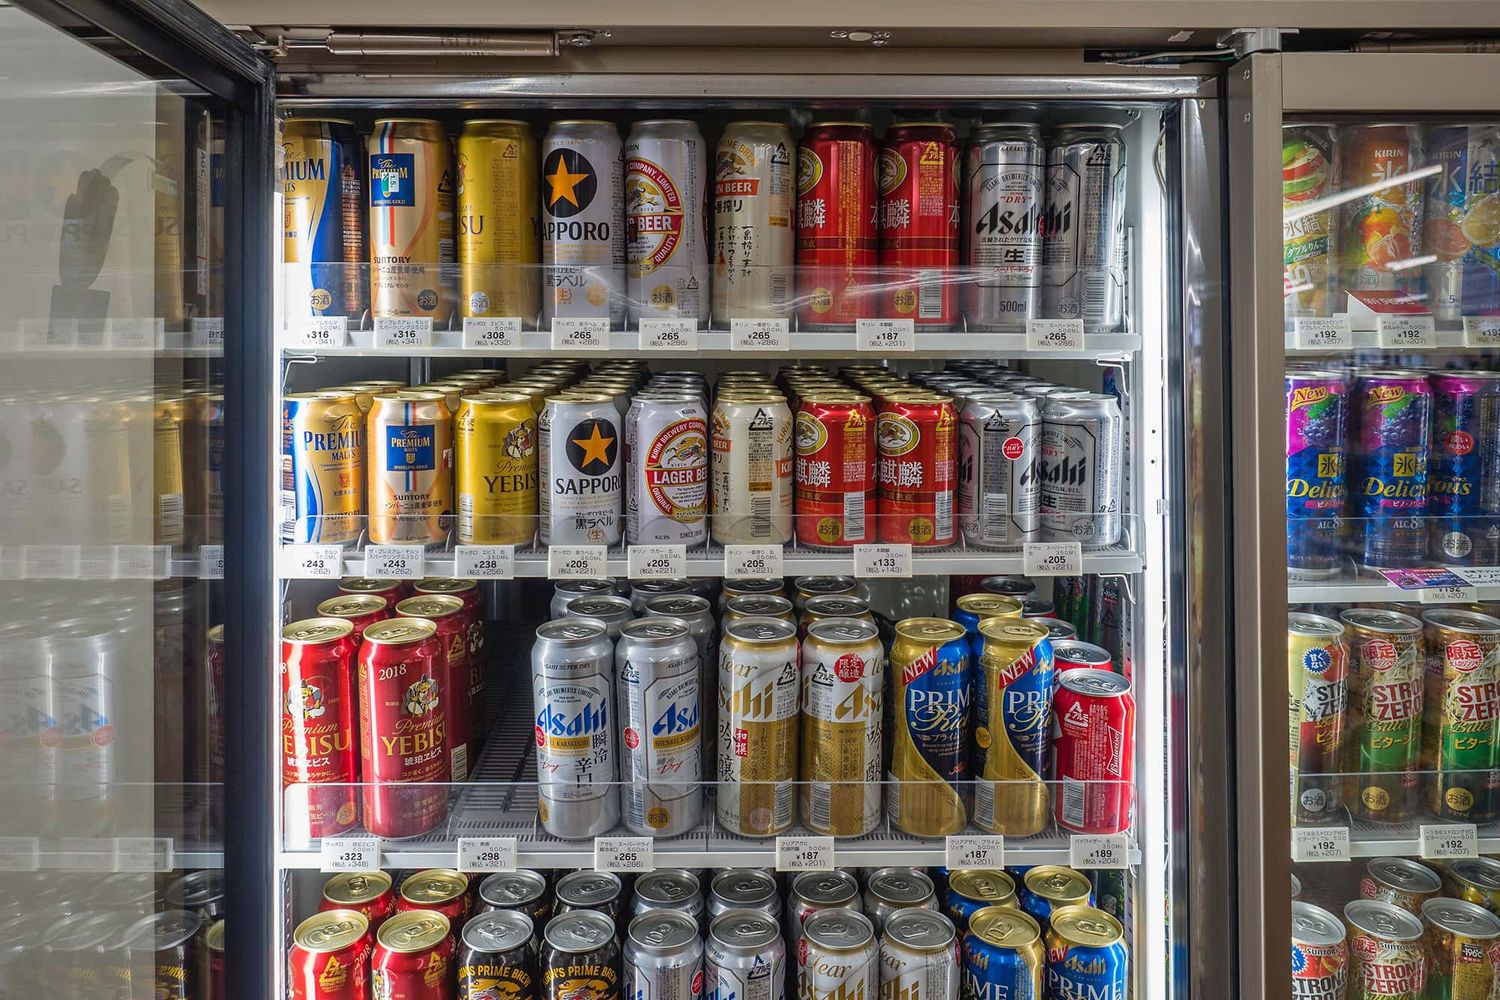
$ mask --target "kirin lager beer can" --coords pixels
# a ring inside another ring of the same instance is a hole
[[[1042,413],[1040,458],[1042,483],[1040,497],[1042,535],[1049,540],[1076,540],[1086,549],[1118,545],[1123,534],[1121,508],[1123,469],[1123,424],[1118,401],[1110,394],[1089,393],[1074,397],[1050,397]]]
[[[536,414],[526,393],[498,390],[462,397],[454,420],[457,541],[461,544],[498,545],[522,545],[530,543],[536,534],[539,484],[538,457],[539,433]]]
[[[630,321],[636,323],[643,318],[687,318],[702,326],[708,320],[710,301],[708,252],[705,228],[706,188],[708,170],[706,145],[694,121],[669,119],[637,122],[632,127],[625,145],[625,213]]]
[[[746,121],[728,123],[717,144],[713,204],[713,315],[720,320],[788,316],[791,304],[794,245],[793,217],[796,179],[793,159],[797,147],[787,126],[775,122]]]
[[[608,393],[571,391],[548,397],[539,419],[540,436],[539,465],[541,488],[539,499],[540,536],[542,544],[618,544],[622,536],[622,493],[623,477],[620,458],[621,421],[619,412]]]
[[[1082,319],[1086,333],[1116,332],[1122,328],[1126,278],[1124,213],[1126,172],[1126,148],[1118,126],[1107,124],[1072,124],[1053,132],[1047,150],[1046,211],[1042,251],[1042,315],[1047,318]]]
[[[965,400],[959,421],[958,514],[966,546],[984,549],[1017,550],[1038,537],[1041,490],[1040,444],[1041,428],[1040,410],[1035,400],[999,391],[974,394]]]
[[[986,748],[984,769],[975,791],[975,824],[1003,835],[1028,836],[1042,831],[1049,822],[1047,775],[1053,696],[1056,684],[1052,650],[1046,627],[1037,621],[996,617],[978,622],[982,645],[979,663],[988,708],[985,733],[976,733],[977,744]]]
[[[799,653],[795,625],[775,619],[749,618],[726,626],[719,659],[718,820],[728,831],[747,836],[765,836],[782,833],[792,825],[794,814],[794,788],[798,766]]]
[[[1036,124],[996,123],[976,126],[970,137],[965,159],[965,193],[966,265],[972,270],[965,288],[965,315],[970,331],[1021,331],[1036,314],[1041,258],[1041,226],[1045,210],[1043,183],[1045,158]]]
[[[560,619],[539,625],[532,653],[532,675],[536,723],[540,820],[548,833],[566,839],[581,839],[600,835],[612,829],[620,820],[619,796],[614,787],[618,774],[613,646],[602,625],[591,621]]]
[[[638,1000],[694,1000],[702,995],[704,946],[700,937],[697,920],[685,913],[668,910],[651,910],[630,920],[624,946],[624,996]]]
[[[447,816],[447,783],[452,779],[445,722],[451,693],[442,687],[447,679],[445,650],[431,621],[395,617],[367,627],[358,659],[358,674],[364,826],[374,836],[400,838],[421,835],[441,823]]]
[[[880,954],[874,928],[868,917],[852,909],[834,908],[815,911],[802,923],[795,958],[797,965],[797,995],[800,1000],[875,1000],[880,994]]]
[[[281,493],[282,542],[351,545],[360,537],[360,516],[365,506],[366,441],[364,419],[351,394],[339,390],[288,394],[282,404]]]
[[[706,542],[708,536],[709,452],[707,414],[703,399],[693,393],[649,392],[635,395],[624,419],[626,485],[626,538],[629,543],[675,543],[693,547]]]
[[[701,675],[696,645],[685,623],[667,618],[645,618],[625,623],[615,649],[619,714],[624,746],[621,757],[621,799],[625,825],[637,834],[671,837],[693,830],[703,817]]]
[[[963,627],[946,619],[914,618],[899,622],[891,649],[893,723],[888,781],[887,811],[893,826],[917,836],[942,836],[960,831],[969,818],[961,789],[969,777],[966,745],[971,695],[968,642]]]
[[[281,169],[284,229],[283,252],[289,320],[299,315],[345,316],[359,321],[368,308],[369,284],[364,270],[370,260],[366,242],[365,174],[361,164],[361,140],[352,123],[342,119],[288,119],[283,128],[284,163]]]
[[[881,316],[912,319],[918,328],[949,329],[959,320],[958,258],[960,235],[960,217],[958,193],[959,159],[952,126],[941,122],[894,123],[887,131],[878,161],[882,285],[886,288],[881,301]]]
[[[542,142],[543,270],[543,318],[547,323],[556,318],[609,318],[613,327],[623,326],[626,314],[623,148],[616,126],[608,122],[593,120],[554,121]]]
[[[879,248],[876,148],[871,124],[863,122],[817,122],[806,127],[798,151],[797,192],[798,327],[807,330],[853,330],[858,318],[879,315]]]
[[[817,834],[859,837],[878,826],[881,809],[882,727],[885,662],[883,646],[875,625],[855,619],[832,618],[810,624],[802,646],[802,708],[805,730],[802,736],[800,810],[803,823]]]
[[[442,392],[406,390],[374,396],[367,422],[368,460],[369,540],[375,544],[402,543],[441,546],[447,541],[452,504],[453,474],[453,422]]]
[[[540,305],[539,236],[541,227],[537,183],[537,144],[528,124],[513,120],[473,120],[465,122],[456,144],[458,258],[460,266],[460,313],[466,317],[520,317],[527,328],[535,325]]]
[[[1341,921],[1330,912],[1308,903],[1295,900],[1292,905],[1291,963],[1292,971],[1291,996],[1311,1000],[1341,1000],[1345,999],[1349,957],[1345,928]]]
[[[456,307],[457,285],[455,246],[454,174],[450,142],[440,122],[412,119],[385,119],[375,122],[369,145],[370,295],[374,317],[405,316],[430,317],[436,325],[446,324]]]
[[[960,975],[954,927],[945,915],[925,909],[906,909],[893,914],[886,922],[880,940],[881,1000],[958,1000],[960,993]]]

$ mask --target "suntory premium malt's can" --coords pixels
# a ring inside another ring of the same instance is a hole
[[[457,291],[454,203],[455,182],[450,142],[440,122],[412,119],[385,119],[375,122],[369,145],[370,295],[374,317],[401,316],[429,317],[437,324],[445,324],[455,311]]]
[[[997,391],[972,394],[963,402],[958,431],[958,516],[966,546],[1013,551],[1038,538],[1041,497],[1041,420],[1038,402],[1016,394]]]
[[[1299,123],[1283,125],[1282,184],[1285,316],[1289,319],[1296,317],[1326,317],[1337,311],[1334,298],[1338,275],[1338,250],[1337,207],[1322,203],[1333,191],[1338,177],[1336,162],[1338,148],[1333,136],[1334,126],[1324,123]]]
[[[634,544],[675,543],[691,547],[704,543],[708,537],[709,451],[707,413],[702,397],[689,392],[645,392],[634,396],[624,422],[626,485],[625,506],[627,542]]]
[[[667,119],[636,122],[625,143],[625,216],[630,320],[633,324],[644,318],[688,318],[701,325],[708,320],[710,303],[708,241],[704,230],[708,168],[706,145],[696,123],[688,120]]]
[[[441,546],[447,541],[449,519],[453,506],[453,422],[442,392],[406,390],[374,396],[367,423],[368,457],[368,539],[376,544],[401,543]]]
[[[967,735],[971,696],[968,642],[962,626],[949,620],[917,617],[899,622],[891,651],[893,721],[886,807],[892,825],[915,836],[942,836],[960,831],[969,818],[961,789],[968,780]]]
[[[608,393],[570,391],[548,397],[540,417],[539,470],[541,482],[539,501],[540,537],[543,544],[618,544],[622,536],[622,503],[621,416]]]
[[[704,952],[704,996],[711,997],[755,998],[759,1000],[782,1000],[784,995],[786,954],[778,920],[758,911],[738,908],[725,911],[711,922]]]
[[[951,922],[944,915],[923,909],[906,909],[892,915],[880,934],[881,1000],[896,1000],[919,997],[929,1000],[958,1000],[960,993],[960,974],[955,931]]]
[[[579,1000],[584,997],[600,1000],[620,1000],[620,952],[614,919],[604,913],[582,910],[562,914],[552,919],[545,928],[538,958],[541,986],[535,1000]]]
[[[1358,818],[1395,822],[1409,817],[1416,806],[1421,746],[1425,659],[1421,622],[1405,614],[1375,609],[1354,608],[1342,612],[1339,619],[1346,627],[1352,653],[1349,686],[1349,732],[1343,771],[1357,775],[1353,782],[1357,801],[1350,804]]]
[[[876,177],[876,148],[871,125],[863,122],[818,122],[806,126],[798,150],[797,187],[797,311],[801,330],[852,330],[858,318],[879,316],[879,265],[878,192]]]
[[[282,399],[281,500],[282,542],[349,545],[358,541],[365,502],[366,442],[364,420],[351,394],[339,390],[289,394]]]
[[[1129,950],[1124,941],[1124,928],[1120,921],[1109,914],[1092,907],[1066,906],[1052,912],[1045,936],[1046,958],[1046,992],[1048,997],[1097,997],[1103,1000],[1126,1000],[1130,986]]]
[[[1496,818],[1500,760],[1500,651],[1500,619],[1456,608],[1438,608],[1423,613],[1426,652],[1421,771],[1428,786],[1425,805],[1438,817],[1447,821],[1483,824]]]
[[[544,265],[543,313],[546,323],[556,318],[608,318],[613,326],[623,325],[626,313],[623,147],[616,127],[609,122],[593,120],[554,121],[542,142],[543,261]]]
[[[1489,1000],[1497,981],[1496,954],[1500,944],[1500,918],[1475,904],[1453,899],[1432,899],[1422,905],[1420,916],[1425,926],[1424,936],[1429,963],[1427,971],[1427,996],[1459,1000]]]
[[[968,923],[968,930],[962,939],[963,976],[963,995],[970,997],[1042,997],[1046,955],[1041,940],[1041,928],[1033,918],[1012,907],[993,905],[976,911]]]
[[[373,944],[370,924],[362,914],[352,909],[333,909],[320,912],[303,920],[295,929],[288,960],[288,986],[293,1000],[323,1000],[330,997],[353,1000],[369,996],[369,963]]]
[[[876,416],[868,396],[850,391],[819,390],[802,395],[795,419],[794,439],[796,452],[795,481],[796,536],[799,544],[819,548],[848,548],[874,538],[876,509]]]
[[[964,311],[970,331],[1024,331],[1026,321],[1036,317],[1040,279],[1042,223],[1045,210],[1044,182],[1045,158],[1037,125],[1020,123],[978,124],[971,133],[965,157],[964,202],[965,264],[974,271],[964,290]]]
[[[635,833],[665,837],[676,836],[695,828],[703,818],[701,676],[697,646],[684,622],[665,618],[644,618],[625,623],[615,649],[615,664],[618,681],[617,701],[624,746],[621,753],[620,794],[625,825]]]
[[[614,786],[618,775],[613,649],[603,624],[564,618],[539,625],[532,653],[532,673],[537,739],[539,814],[544,828],[553,835],[571,840],[596,836],[613,828],[620,820],[619,796]]]
[[[734,833],[749,836],[765,836],[784,832],[792,825],[798,761],[799,652],[795,624],[768,618],[749,618],[726,626],[719,659],[718,821]]]
[[[457,1000],[486,1000],[490,998],[511,997],[521,1000],[535,1000],[537,984],[534,959],[535,937],[533,922],[527,914],[517,911],[495,911],[474,916],[463,925],[456,963]]]
[[[1343,624],[1333,619],[1294,611],[1288,615],[1289,720],[1292,811],[1294,822],[1316,822],[1335,814],[1342,806],[1343,766],[1347,724],[1350,653]]]
[[[796,177],[794,159],[797,147],[787,126],[776,122],[745,121],[728,123],[717,144],[713,198],[713,315],[722,321],[737,318],[782,317],[790,315],[795,234],[793,224]]]
[[[862,997],[871,1000],[879,996],[880,971],[878,946],[873,925],[865,915],[851,909],[825,909],[812,913],[800,927],[797,948],[788,955],[797,965],[797,996],[806,1000],[851,1000]]]
[[[1003,835],[1028,836],[1044,829],[1048,822],[1048,788],[1046,784],[1053,698],[1057,682],[1052,650],[1046,627],[1037,621],[997,617],[981,620],[977,626],[981,639],[978,675],[986,690],[985,729],[976,729],[976,744],[985,749],[984,768],[975,790],[975,824]]]
[[[286,268],[288,319],[303,315],[344,316],[360,321],[369,304],[369,285],[365,270],[370,260],[366,242],[365,172],[361,163],[361,140],[352,123],[341,119],[293,119],[284,122],[282,143],[285,155],[281,172],[284,230],[283,257]]]
[[[1423,944],[1424,925],[1417,916],[1393,904],[1360,899],[1344,905],[1344,919],[1349,931],[1348,996],[1365,1000],[1370,997],[1417,998],[1425,995],[1429,959]]]
[[[837,836],[860,836],[877,827],[881,811],[882,727],[885,662],[884,649],[875,625],[855,619],[833,618],[811,623],[801,650],[802,715],[804,719],[799,794],[801,822],[816,833]]]
[[[941,122],[894,123],[887,132],[876,164],[880,193],[879,211],[882,284],[881,316],[912,319],[918,328],[949,329],[959,320],[959,294],[957,267],[959,262],[960,218],[958,191],[960,164],[952,126]]]
[[[401,838],[425,833],[446,819],[448,782],[451,774],[445,726],[450,693],[442,688],[446,678],[445,650],[431,621],[396,617],[367,627],[358,660],[363,808],[364,827],[376,837]]]
[[[300,835],[314,839],[337,835],[353,827],[357,817],[354,783],[359,780],[356,734],[353,627],[348,621],[331,618],[315,618],[288,624],[282,631],[282,774],[284,786],[304,786],[289,794],[287,825]]]
[[[1046,211],[1042,249],[1042,317],[1083,320],[1085,332],[1114,332],[1122,329],[1126,281],[1124,212],[1126,175],[1126,147],[1117,124],[1075,124],[1053,131],[1047,146]]]
[[[371,959],[371,996],[385,998],[430,998],[450,995],[449,987],[454,978],[455,941],[457,930],[443,914],[432,910],[413,910],[392,916],[379,930]]]
[[[889,394],[877,417],[876,436],[878,451],[877,477],[879,509],[877,535],[881,541],[912,544],[916,548],[941,548],[952,544],[957,538],[955,514],[957,463],[957,418],[950,398],[923,391]]]
[[[721,544],[784,544],[792,539],[793,527],[793,420],[784,395],[774,390],[723,390],[718,395],[711,416],[711,531],[713,540]]]
[[[1311,1000],[1341,1000],[1345,999],[1349,957],[1345,928],[1341,921],[1330,912],[1308,903],[1295,900],[1292,905],[1291,963],[1292,971],[1291,996]]]
[[[540,306],[539,238],[541,225],[537,181],[538,147],[528,124],[513,120],[472,120],[465,122],[456,144],[458,261],[460,265],[460,314],[466,317],[520,317],[527,328],[536,323]]]
[[[475,685],[473,674],[482,672],[482,664],[470,654],[468,621],[463,600],[456,596],[432,594],[412,596],[397,603],[396,616],[429,621],[433,624],[442,647],[445,670],[441,683],[444,693],[445,742],[449,753],[451,781],[464,781],[469,773],[471,753],[478,751],[475,729],[481,720],[475,712],[483,707],[470,704],[470,691]]]
[[[670,910],[653,910],[637,916],[629,922],[624,948],[624,996],[657,1000],[693,1000],[703,992],[703,946],[697,919],[687,913]]]

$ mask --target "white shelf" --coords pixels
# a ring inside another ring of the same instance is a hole
[[[1420,826],[1449,822],[1428,816],[1417,816],[1406,822],[1385,824],[1356,820],[1349,823],[1350,858],[1365,858],[1395,856],[1421,858]],[[1480,855],[1500,854],[1500,821],[1480,827],[1478,831],[1477,850]],[[1323,829],[1327,827],[1303,827],[1303,829]],[[1330,824],[1335,827],[1341,824]]]

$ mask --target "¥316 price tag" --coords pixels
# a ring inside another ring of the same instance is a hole
[[[654,318],[642,318],[639,322],[639,349],[644,352],[661,352],[665,353],[696,352],[698,348],[698,334],[696,321],[692,319]]]
[[[604,872],[647,872],[654,869],[653,840],[649,837],[595,837],[594,870]]]
[[[1408,349],[1423,349],[1436,347],[1433,316],[1429,314],[1382,314],[1377,317],[1377,329],[1379,345],[1383,348]]]
[[[379,871],[380,867],[380,844],[378,838],[370,836],[322,838],[320,870],[326,873]]]
[[[912,574],[912,547],[908,544],[868,544],[854,546],[854,576],[864,578],[909,578]]]
[[[334,545],[285,545],[281,551],[281,576],[286,579],[338,579],[342,574],[342,548]]]
[[[682,579],[686,577],[686,550],[683,544],[651,544],[647,545],[632,545],[627,548],[628,576],[632,579]]]
[[[424,548],[420,545],[368,545],[365,550],[365,575],[372,578],[393,579],[422,579],[424,575]]]
[[[1084,344],[1083,320],[1079,319],[1029,319],[1026,324],[1026,350],[1030,352],[1070,352],[1083,350]]]
[[[489,579],[508,580],[514,578],[514,545],[456,545],[455,550],[455,577],[467,579]]]
[[[1435,860],[1478,857],[1477,830],[1475,824],[1452,824],[1430,825],[1420,825],[1420,853],[1422,858]]]
[[[343,316],[313,316],[294,321],[289,331],[288,346],[320,349],[344,347],[347,343],[347,318]]]
[[[517,866],[517,842],[515,837],[459,837],[457,841],[457,870],[468,873],[508,872],[515,871]]]
[[[431,345],[432,329],[432,317],[379,317],[374,320],[374,343],[377,348],[389,349],[425,348]]]
[[[1028,542],[1023,545],[1023,574],[1029,576],[1074,576],[1083,573],[1081,546],[1079,542]]]
[[[1296,317],[1293,321],[1294,345],[1298,350],[1347,350],[1353,347],[1352,332],[1347,314],[1328,317]]]
[[[731,319],[730,340],[731,351],[789,351],[789,323],[787,319]]]
[[[883,319],[856,319],[856,350],[882,353],[909,352],[915,351],[914,319],[887,318]]]
[[[1122,833],[1101,835],[1073,835],[1070,839],[1070,865],[1076,869],[1102,869],[1125,868],[1129,866],[1129,839]]]
[[[1292,860],[1298,862],[1341,862],[1350,860],[1350,831],[1347,826],[1332,827],[1300,827],[1292,830]]]
[[[555,545],[548,548],[548,579],[601,579],[607,576],[607,550],[605,545]]]
[[[955,835],[946,837],[946,866],[951,870],[976,869],[999,869],[1004,867],[1004,837],[997,835]]]
[[[781,871],[830,871],[834,869],[835,853],[834,838],[830,836],[777,836],[776,841],[776,870]]]
[[[778,579],[784,576],[783,567],[784,547],[777,545],[760,545],[726,544],[724,548],[724,577],[731,579],[744,578],[767,579]]]

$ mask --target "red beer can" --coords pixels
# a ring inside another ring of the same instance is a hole
[[[921,549],[950,546],[956,539],[954,511],[956,472],[956,415],[950,398],[931,393],[914,391],[889,394],[877,418],[876,436],[878,452],[878,536],[881,542],[908,543]]]
[[[414,910],[396,914],[384,923],[377,937],[371,960],[371,978],[375,1000],[451,1000],[454,995],[454,931],[447,917],[432,910]]]
[[[476,751],[478,735],[484,720],[484,655],[485,639],[482,591],[475,580],[451,578],[428,578],[416,582],[413,589],[416,594],[441,594],[458,597],[463,600],[469,639],[470,673],[469,700],[470,739],[469,744],[471,755]]]
[[[320,912],[301,922],[295,930],[289,957],[289,976],[292,1000],[371,1000],[368,966],[371,955],[371,943],[368,923],[363,915],[353,910],[337,909]]]
[[[225,941],[226,924],[224,919],[219,919],[210,925],[205,937],[207,972],[206,979],[208,995],[206,1000],[227,1000]]]
[[[845,548],[874,539],[873,519],[876,513],[876,458],[874,409],[868,396],[849,391],[819,391],[803,397],[795,419],[795,527],[798,544],[819,548]]]
[[[799,323],[803,330],[851,330],[858,318],[878,316],[879,241],[876,226],[876,151],[871,125],[860,122],[823,122],[810,124],[804,131],[798,152],[797,244]]]
[[[1133,784],[1135,703],[1128,678],[1110,671],[1086,668],[1059,673],[1053,709],[1053,775],[1059,786],[1055,798],[1055,818],[1060,826],[1074,832],[1101,834],[1124,832],[1130,828],[1133,809]]]
[[[337,618],[349,621],[353,627],[352,639],[356,649],[362,644],[365,627],[391,616],[390,606],[385,598],[374,594],[341,594],[318,603],[317,610],[320,617]]]
[[[378,934],[381,924],[395,912],[396,896],[390,875],[382,871],[340,873],[331,877],[325,884],[319,909],[325,911],[341,909],[358,911],[368,920],[372,934]]]
[[[447,811],[447,788],[451,773],[445,731],[447,656],[433,621],[394,617],[367,627],[360,654],[358,674],[365,827],[371,834],[394,839],[424,834],[445,820]]]
[[[469,914],[469,878],[455,869],[427,869],[412,874],[403,881],[396,904],[396,911],[431,910],[442,913],[455,929],[461,927]]]
[[[350,829],[356,821],[357,811],[353,784],[360,780],[355,747],[355,711],[353,626],[342,618],[313,618],[286,625],[282,634],[282,746],[284,787],[304,784],[306,836],[313,838],[332,836]]]
[[[457,597],[445,595],[418,595],[404,599],[395,607],[398,616],[431,621],[436,627],[446,660],[446,679],[444,683],[445,740],[449,753],[451,781],[464,781],[468,774],[469,744],[472,728],[470,716],[471,660],[468,649],[468,630],[463,601]]]
[[[1100,646],[1078,640],[1052,641],[1056,671],[1060,673],[1075,669],[1098,669],[1113,672],[1113,661],[1109,652]]]
[[[959,260],[959,155],[952,126],[938,122],[897,123],[888,130],[878,158],[880,258],[883,279],[882,316],[913,319],[917,328],[950,329],[959,317],[959,289],[956,270]]]
[[[410,594],[407,583],[400,580],[356,577],[347,577],[340,580],[337,591],[342,594],[372,594],[385,598],[389,607],[393,608],[401,600]]]

